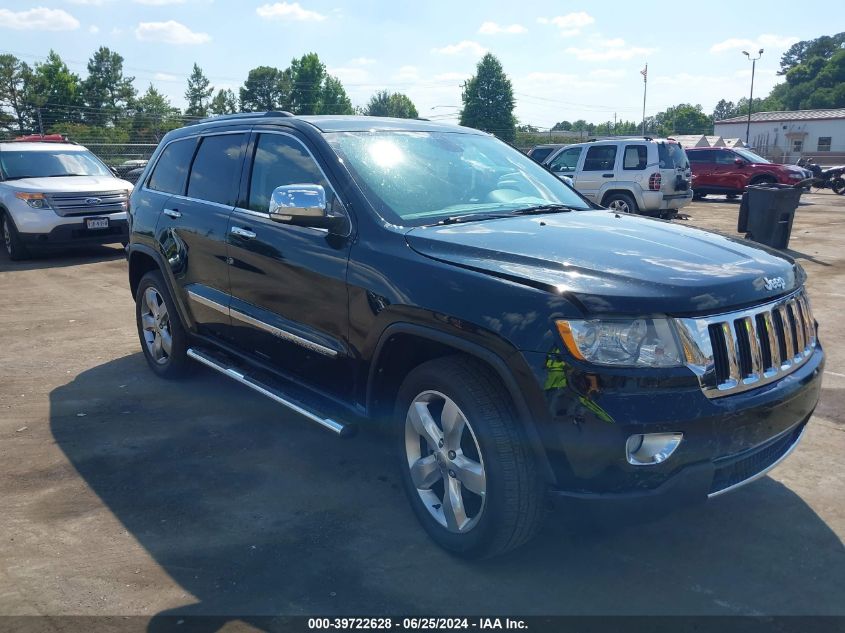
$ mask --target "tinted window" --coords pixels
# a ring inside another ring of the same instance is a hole
[[[550,147],[544,148],[535,148],[529,152],[529,156],[540,163],[555,149]]]
[[[729,165],[734,164],[736,157],[732,152],[726,151],[715,151],[715,163],[722,165]]]
[[[629,145],[625,147],[625,151],[623,159],[623,169],[628,170],[642,170],[646,168],[647,164],[647,147],[644,145]]]
[[[555,172],[572,172],[576,169],[579,158],[583,148],[579,147],[564,149],[549,164],[550,169]]]
[[[613,171],[616,157],[617,149],[616,145],[608,145],[606,146],[592,146],[588,149],[584,164],[583,171]]]
[[[245,134],[226,134],[205,137],[202,141],[191,169],[187,195],[192,198],[234,206],[237,194],[237,188],[241,173],[243,147],[245,138]]]
[[[256,148],[250,184],[249,209],[267,213],[271,195],[274,189],[280,186],[299,184],[319,184],[325,188],[329,207],[333,206],[333,192],[316,163],[300,142],[286,135],[264,134],[259,137]]]
[[[714,162],[713,150],[697,150],[695,151],[691,151],[687,153],[688,158],[691,163],[709,163]]]
[[[184,194],[185,185],[188,171],[195,146],[195,138],[172,142],[165,147],[151,175],[147,186],[151,189],[173,194]]]

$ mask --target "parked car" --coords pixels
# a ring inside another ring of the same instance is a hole
[[[565,146],[565,144],[543,144],[535,146],[527,152],[527,155],[536,161],[542,163],[551,153],[560,148]]]
[[[102,244],[128,241],[128,229],[126,217],[127,203],[132,184],[115,176],[112,171],[86,148],[58,137],[28,137],[20,141],[0,142],[0,211],[5,247],[11,259],[18,260],[28,257],[33,251],[50,247],[84,244]]]
[[[726,194],[730,197],[734,197],[742,193],[748,185],[771,183],[777,183],[793,185],[809,177],[809,171],[795,165],[779,164],[773,163],[745,148],[690,148],[686,150],[692,169],[692,186],[696,197],[703,197],[708,194]]]
[[[692,200],[693,193],[690,187],[691,171],[682,145],[670,139],[653,139],[649,137],[634,138],[594,141],[566,146],[547,156],[544,162],[552,172],[561,177],[569,177],[574,183],[574,188],[599,205],[621,212],[670,217]]]
[[[220,117],[167,133],[130,198],[129,286],[135,299],[139,344],[153,373],[173,379],[202,363],[336,434],[349,436],[356,425],[383,423],[389,431],[402,483],[421,526],[444,548],[469,558],[505,552],[528,540],[540,528],[548,496],[627,504],[661,513],[676,505],[719,495],[760,477],[795,448],[819,397],[824,357],[804,287],[805,271],[785,255],[727,236],[599,209],[528,157],[492,136],[475,130],[417,120],[251,113]]]

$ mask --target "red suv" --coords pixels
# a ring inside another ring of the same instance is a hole
[[[685,150],[692,169],[692,186],[695,198],[699,198],[709,193],[734,195],[741,194],[748,185],[767,183],[795,184],[807,177],[807,171],[794,165],[778,164],[769,161],[747,149],[713,148],[690,148]]]

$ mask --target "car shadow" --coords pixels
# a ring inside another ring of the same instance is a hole
[[[11,261],[5,248],[0,247],[0,272],[58,268],[73,266],[89,263],[116,260],[126,258],[123,248],[119,243],[112,245],[79,246],[59,249],[60,248],[34,252],[31,258],[19,261]]]
[[[797,494],[769,477],[730,495],[645,522],[611,514],[591,515],[565,508],[551,512],[539,537],[526,546],[501,558],[473,563],[452,557],[435,547],[419,528],[404,497],[388,444],[373,432],[364,431],[352,440],[341,440],[219,375],[203,370],[185,381],[164,381],[152,375],[139,352],[90,369],[50,393],[50,424],[53,438],[81,477],[147,552],[195,601],[161,613],[148,627],[153,631],[170,616],[219,615],[190,630],[217,630],[229,619],[248,619],[260,630],[274,627],[259,616],[319,614],[689,614],[820,614],[842,609],[841,597],[845,588],[845,551],[839,538]]]

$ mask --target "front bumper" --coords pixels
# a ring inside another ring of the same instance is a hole
[[[72,245],[83,245],[106,244],[128,241],[129,237],[128,224],[126,218],[116,219],[110,216],[109,227],[105,229],[87,229],[84,218],[74,218],[73,222],[62,223],[47,232],[39,233],[19,233],[21,239],[28,247],[37,248],[62,247]]]
[[[595,375],[569,365],[559,356],[550,362],[550,355],[526,354],[537,380],[548,387],[543,391],[550,418],[536,425],[556,480],[556,496],[638,503],[653,498],[657,503],[677,505],[714,496],[758,477],[794,448],[819,399],[824,361],[822,347],[818,345],[804,365],[780,380],[754,390],[709,400],[696,383],[681,372],[668,372],[664,377],[633,380],[617,376]],[[685,438],[669,459],[657,465],[637,466],[627,463],[625,440],[633,434],[682,432]],[[550,368],[558,375],[550,378]]]

